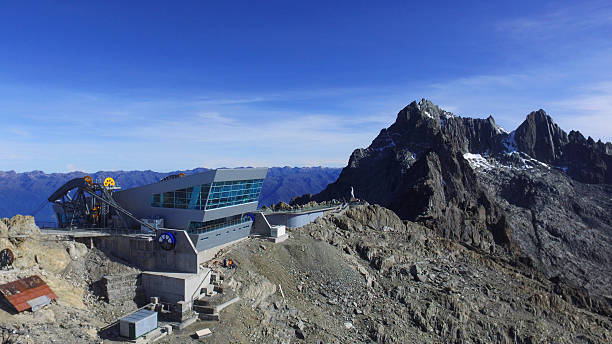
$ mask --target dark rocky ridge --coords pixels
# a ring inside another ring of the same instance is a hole
[[[348,198],[352,186],[357,198],[382,205],[394,211],[403,219],[418,222],[466,245],[490,252],[501,246],[511,255],[522,259],[542,271],[550,278],[560,278],[576,285],[585,286],[590,293],[612,294],[612,271],[606,262],[612,261],[612,198],[611,174],[608,167],[612,167],[612,144],[597,142],[573,131],[568,135],[542,110],[532,112],[516,130],[510,133],[497,126],[493,118],[477,119],[457,117],[426,100],[410,104],[399,112],[395,123],[380,132],[367,149],[355,149],[337,181],[313,197],[300,197],[299,202]]]

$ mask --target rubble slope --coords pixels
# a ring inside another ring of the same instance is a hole
[[[164,343],[188,343],[192,340],[187,336],[199,328],[210,327],[214,335],[205,341],[209,343],[247,342],[254,343],[549,343],[608,343],[612,338],[610,318],[574,305],[562,282],[553,282],[517,262],[475,250],[443,237],[418,224],[402,221],[390,210],[374,205],[352,207],[340,214],[330,214],[290,233],[290,238],[280,245],[258,240],[243,241],[226,250],[219,258],[228,257],[238,262],[238,269],[226,271],[226,278],[232,280],[242,300],[221,312],[221,321],[197,323],[181,333],[174,333]]]

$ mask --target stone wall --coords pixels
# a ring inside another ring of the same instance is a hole
[[[102,279],[102,290],[104,295],[109,303],[118,303],[126,301],[135,301],[136,303],[140,303],[144,302],[145,296],[145,292],[142,283],[140,272],[126,274],[109,276],[104,276]]]

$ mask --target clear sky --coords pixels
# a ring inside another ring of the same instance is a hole
[[[458,115],[476,117],[494,116],[498,124],[512,131],[529,112],[543,107],[564,130],[576,129],[597,139],[612,140],[612,1],[465,1],[193,1],[0,1],[0,170],[41,170],[48,172],[147,169],[162,171],[200,167],[267,166],[344,166],[354,148],[367,146],[382,128],[390,125],[402,107],[423,97]]]

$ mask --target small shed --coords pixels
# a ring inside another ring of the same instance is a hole
[[[3,300],[9,303],[18,313],[28,309],[35,311],[51,302],[51,300],[55,300],[57,297],[47,284],[37,275],[27,277],[6,284],[0,285],[0,294]]]
[[[125,316],[119,320],[120,330],[120,335],[133,340],[156,329],[158,326],[157,312],[146,309],[142,309]]]

